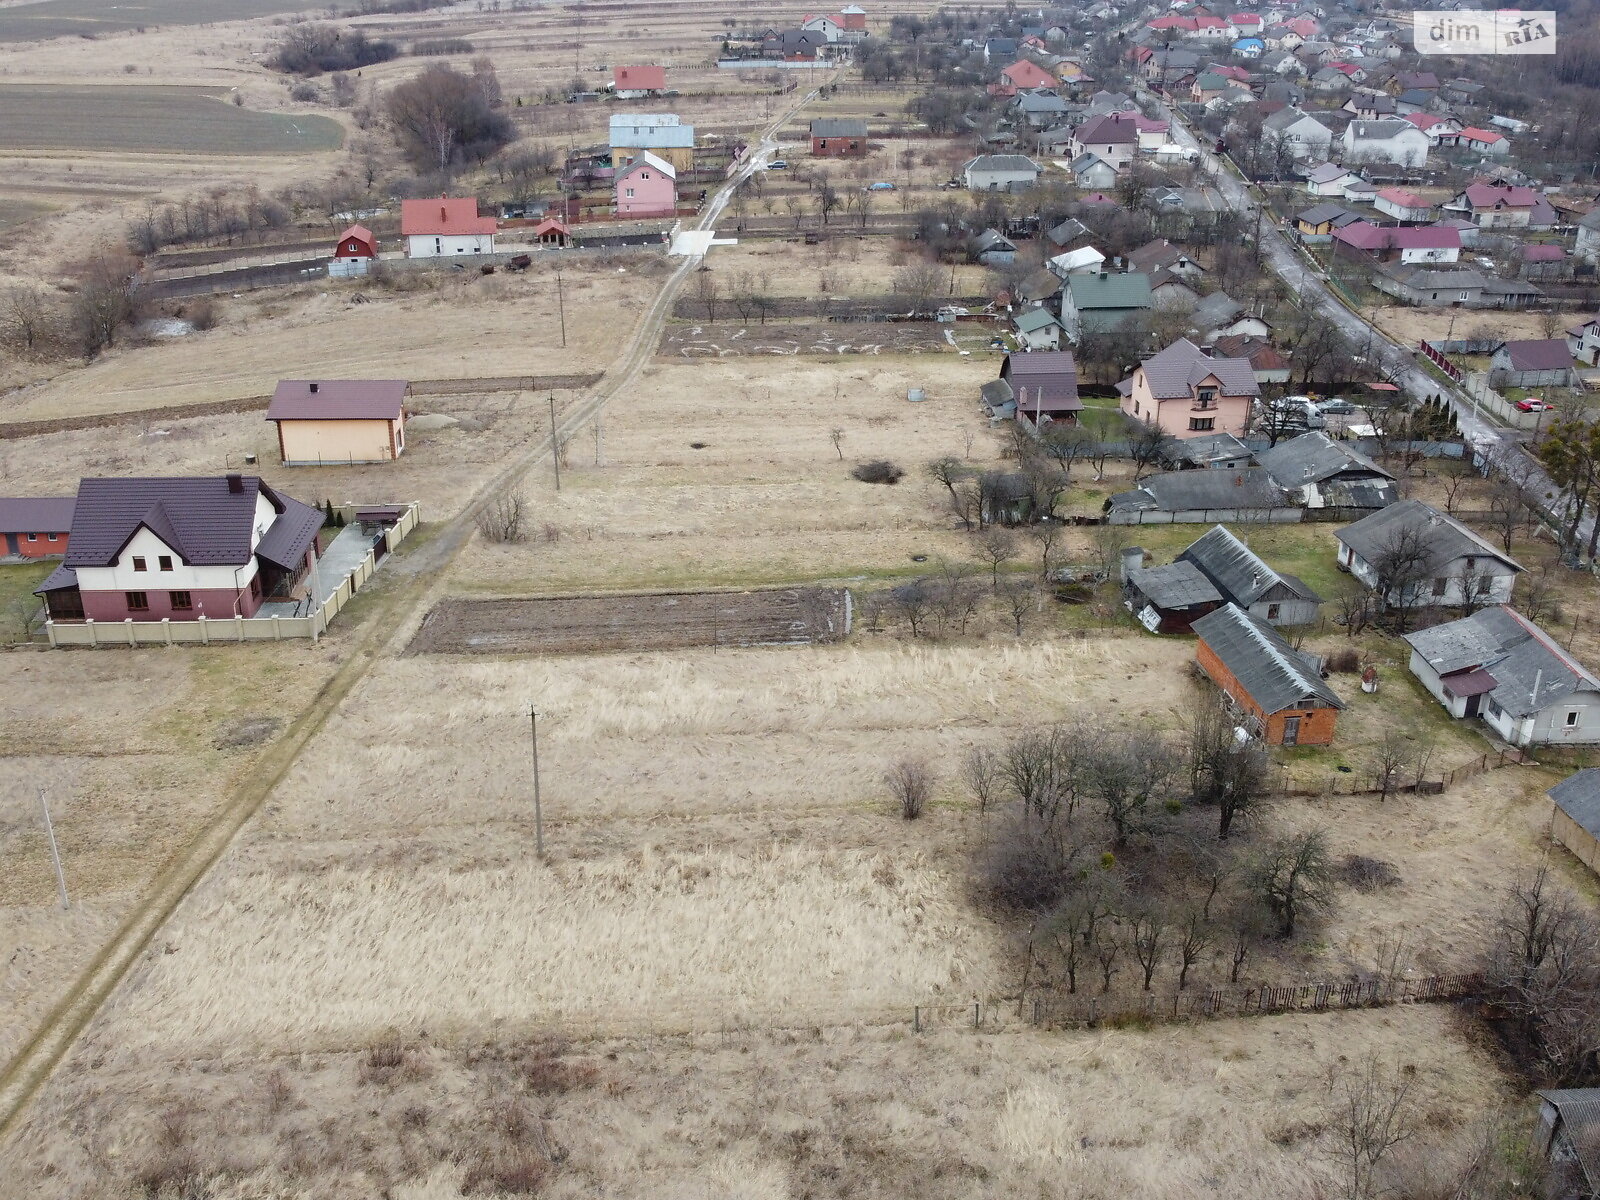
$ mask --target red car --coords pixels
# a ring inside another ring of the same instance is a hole
[[[1538,397],[1529,397],[1515,402],[1515,407],[1522,412],[1541,412],[1549,410],[1551,406]]]

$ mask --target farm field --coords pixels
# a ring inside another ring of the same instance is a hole
[[[308,6],[296,0],[147,0],[134,4],[110,4],[103,0],[42,0],[0,8],[0,42],[29,41],[61,37],[90,37],[140,30],[148,26],[203,24],[234,21],[297,11]]]
[[[344,139],[343,127],[328,117],[306,114],[293,116],[253,111],[230,104],[218,89],[105,85],[76,87],[30,84],[0,86],[0,108],[8,118],[0,126],[0,152],[53,150],[237,155],[302,153],[337,149]],[[9,10],[0,9],[0,23]]]
[[[669,593],[488,601],[447,601],[428,612],[409,648],[409,653],[568,653],[708,647],[712,649],[836,640],[846,634],[848,602],[844,589],[758,589],[744,592]]]

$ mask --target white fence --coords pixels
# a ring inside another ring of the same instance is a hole
[[[378,553],[375,545],[347,576],[342,579],[322,605],[304,616],[235,617],[182,620],[99,622],[91,620],[67,623],[47,621],[45,630],[51,646],[151,646],[281,640],[297,638],[318,639],[336,615],[370,579],[377,567]],[[386,552],[392,552],[416,526],[419,519],[419,505],[410,503],[399,520],[382,534]],[[347,521],[353,521],[359,506],[346,504],[335,509]]]

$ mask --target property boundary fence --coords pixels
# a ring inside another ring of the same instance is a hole
[[[297,638],[319,639],[333,618],[372,577],[381,556],[376,541],[362,560],[333,589],[325,602],[305,615],[287,616],[207,618],[202,616],[194,620],[124,621],[67,623],[47,621],[45,630],[50,646],[139,646],[283,640]],[[383,554],[393,551],[418,524],[419,506],[415,502],[408,504],[399,520],[382,533]],[[334,509],[347,522],[355,521],[360,506],[347,504]]]
[[[1497,751],[1489,751],[1443,774],[1439,779],[1414,779],[1411,783],[1393,783],[1387,790],[1389,794],[1414,794],[1437,795],[1465,780],[1488,771],[1511,765],[1538,765],[1535,759],[1524,751],[1508,747]],[[1290,797],[1315,798],[1339,795],[1381,795],[1385,790],[1370,783],[1370,779],[1353,773],[1348,776],[1333,775],[1316,788],[1298,787],[1286,784],[1275,789],[1277,794]],[[1341,779],[1349,781],[1341,787]]]
[[[1482,977],[1474,972],[1405,979],[1367,979],[1249,987],[1197,988],[1160,995],[1150,992],[1131,997],[1056,993],[1046,996],[913,1006],[912,1030],[919,1033],[940,1028],[998,1029],[1023,1024],[1039,1028],[1076,1029],[1181,1023],[1206,1020],[1394,1006],[1401,1004],[1454,1002],[1470,998],[1482,991]]]

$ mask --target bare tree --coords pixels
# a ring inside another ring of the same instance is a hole
[[[101,254],[81,265],[75,273],[76,292],[72,298],[70,313],[77,347],[86,359],[92,359],[100,352],[113,346],[121,329],[134,319],[137,309],[138,263],[127,255]]]
[[[1355,637],[1363,633],[1372,618],[1375,599],[1372,592],[1358,580],[1348,579],[1343,582],[1335,597],[1339,617],[1348,637]]]
[[[49,302],[41,288],[28,284],[18,284],[0,292],[0,334],[15,353],[29,355],[42,350],[53,325],[53,316]]]
[[[1246,897],[1240,899],[1228,912],[1223,923],[1226,933],[1225,945],[1230,961],[1229,982],[1237,985],[1241,973],[1250,955],[1269,932],[1268,916],[1254,899]]]
[[[985,813],[1003,795],[1005,779],[1000,756],[990,747],[979,746],[971,748],[963,758],[960,770],[961,779],[978,803],[979,813]]]
[[[1135,466],[1134,478],[1136,482],[1146,470],[1159,460],[1168,441],[1168,435],[1155,422],[1146,420],[1137,423],[1128,433],[1129,454]]]
[[[1101,804],[1112,829],[1114,847],[1125,847],[1134,834],[1143,831],[1149,819],[1151,804],[1172,779],[1177,765],[1175,753],[1158,734],[1148,729],[1137,728],[1104,733],[1096,739],[1083,765],[1085,789]]]
[[[1413,748],[1408,738],[1391,727],[1386,729],[1383,740],[1374,750],[1371,767],[1372,781],[1375,790],[1379,792],[1381,802],[1386,802],[1390,795],[1402,786],[1401,777],[1407,764],[1412,760]]]
[[[999,593],[998,571],[1002,565],[1017,558],[1020,552],[1015,536],[1004,528],[991,528],[978,542],[978,558],[991,568],[991,591]]]
[[[1114,923],[1100,925],[1094,932],[1093,953],[1099,967],[1103,993],[1109,992],[1117,968],[1116,964],[1123,948],[1123,940]]]
[[[1028,531],[1028,535],[1035,543],[1039,550],[1041,579],[1048,580],[1051,569],[1054,552],[1064,536],[1064,527],[1053,522],[1042,522],[1031,527]]]
[[[1240,741],[1236,735],[1236,718],[1221,690],[1213,692],[1195,709],[1188,731],[1188,763],[1191,791],[1198,802],[1215,804],[1218,809],[1218,840],[1228,839],[1238,818],[1253,814],[1266,803],[1271,784],[1271,759],[1264,747],[1254,740]]]
[[[1277,921],[1279,937],[1293,938],[1302,917],[1331,909],[1334,899],[1334,874],[1328,853],[1325,835],[1319,829],[1298,834],[1276,837],[1260,847],[1250,860],[1246,869],[1246,886]]]
[[[1126,914],[1129,946],[1140,966],[1142,975],[1142,990],[1151,992],[1153,977],[1168,949],[1168,935],[1172,925],[1169,915],[1159,901],[1135,905]]]
[[[1012,619],[1016,637],[1021,638],[1024,633],[1024,625],[1029,613],[1035,610],[1038,602],[1038,592],[1033,582],[1027,579],[1012,579],[999,591],[1007,611]]]
[[[477,526],[480,533],[486,540],[502,544],[514,544],[524,542],[527,536],[527,516],[528,504],[525,497],[518,493],[502,492],[494,495],[477,517]]]
[[[891,280],[891,292],[909,302],[912,316],[926,316],[932,312],[945,289],[945,272],[935,263],[920,260],[897,270]]]
[[[1373,589],[1380,605],[1395,616],[1399,632],[1406,631],[1412,612],[1426,600],[1430,582],[1429,567],[1431,555],[1424,526],[1414,524],[1401,526],[1393,530],[1379,547],[1371,564],[1375,577]]]
[[[935,607],[934,588],[928,580],[920,579],[890,589],[887,606],[905,625],[913,638],[920,637],[933,615]]]
[[[1215,930],[1203,907],[1192,903],[1181,908],[1175,923],[1176,943],[1180,966],[1177,988],[1181,991],[1186,989],[1190,971],[1197,964],[1204,953],[1215,941]]]
[[[705,308],[707,321],[714,322],[716,318],[716,308],[720,295],[719,283],[714,273],[708,268],[702,267],[695,273],[693,291],[694,296]]]
[[[1104,579],[1115,580],[1120,569],[1122,552],[1132,544],[1131,534],[1126,526],[1114,525],[1108,522],[1094,527],[1091,542],[1097,566]]]
[[[971,564],[942,559],[938,561],[939,572],[934,595],[935,613],[941,635],[948,635],[952,629],[964,635],[969,622],[978,610],[980,593],[972,578],[973,568]]]
[[[842,445],[845,435],[845,431],[841,428],[834,428],[830,430],[829,439],[836,452],[838,455],[839,461],[843,462]]]
[[[1415,1070],[1410,1065],[1393,1072],[1372,1053],[1355,1064],[1329,1071],[1328,1085],[1332,1100],[1330,1119],[1331,1152],[1343,1169],[1346,1200],[1369,1200],[1379,1194],[1380,1170],[1391,1151],[1416,1135],[1421,1122],[1413,1094],[1416,1080]]]
[[[922,760],[909,758],[898,761],[886,772],[885,781],[902,817],[907,820],[919,819],[932,795],[934,785],[934,776],[928,764]]]

